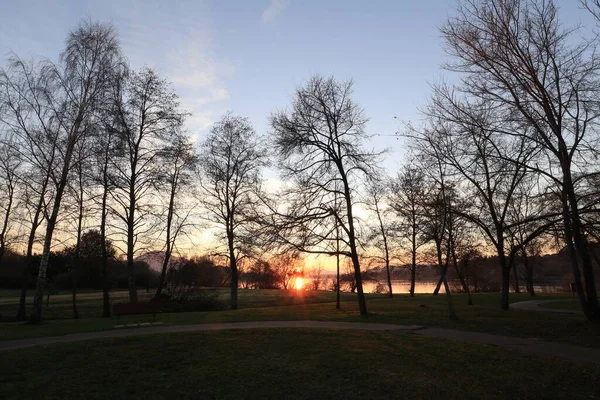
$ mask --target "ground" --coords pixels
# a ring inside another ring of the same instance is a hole
[[[34,348],[4,353],[0,365],[0,385],[4,398],[40,398],[38,390],[44,389],[44,399],[76,397],[95,398],[324,398],[479,398],[552,398],[591,399],[600,397],[600,368],[504,351],[493,347],[462,344],[388,332],[271,329],[169,334],[55,345],[44,348]]]
[[[309,398],[563,398],[600,398],[600,367],[485,345],[471,344],[395,332],[288,329],[257,329],[153,335],[49,345],[0,353],[0,387],[5,398],[36,398],[36,391],[43,389],[46,398],[70,398],[86,393],[86,398],[135,396],[149,398],[179,397],[186,398]],[[371,316],[359,317],[354,294],[344,294],[341,311],[334,308],[334,293],[317,292],[298,297],[282,291],[240,291],[241,310],[229,311],[163,314],[157,319],[165,325],[241,321],[291,320],[352,321],[420,325],[483,332],[570,343],[600,348],[598,326],[586,323],[581,315],[515,310],[499,310],[499,294],[474,295],[475,306],[467,306],[465,296],[454,295],[459,321],[449,321],[444,296],[420,295],[416,297],[369,295],[368,305]],[[69,297],[52,297],[44,315],[53,317],[40,326],[17,323],[0,323],[0,340],[114,329],[115,319],[98,318],[100,303],[96,293],[82,295],[80,307],[84,318],[71,321]],[[0,301],[0,313],[6,315],[14,310],[14,297],[4,294]],[[573,303],[567,295],[551,295],[540,299],[555,299],[557,303]],[[147,315],[125,318],[126,325],[148,320]],[[511,301],[529,300],[526,295],[511,295]]]

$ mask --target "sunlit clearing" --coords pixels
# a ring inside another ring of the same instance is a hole
[[[303,278],[299,277],[297,277],[295,281],[295,289],[297,290],[301,290],[303,288],[304,282]]]

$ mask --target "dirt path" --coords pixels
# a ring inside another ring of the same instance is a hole
[[[140,335],[185,332],[208,331],[231,329],[301,328],[355,330],[386,331],[394,331],[462,342],[496,346],[508,349],[554,357],[600,365],[600,349],[589,348],[560,343],[482,333],[439,328],[429,328],[416,325],[405,325],[319,321],[258,321],[254,322],[220,323],[189,325],[157,326],[117,329],[106,331],[82,333],[59,336],[7,341],[0,342],[0,352],[36,346],[97,339],[127,337]]]
[[[514,303],[510,304],[510,308],[515,309],[534,311],[547,312],[563,313],[576,314],[582,314],[581,310],[558,309],[543,307],[539,306],[542,304],[556,302],[562,300],[535,300],[519,302]]]

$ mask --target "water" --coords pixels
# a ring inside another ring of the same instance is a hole
[[[538,285],[534,285],[534,291],[538,293],[564,293],[565,291],[561,285],[553,284],[542,284]],[[423,282],[415,281],[415,293],[432,293],[437,285],[437,281],[421,281]],[[406,280],[392,280],[392,292],[401,294],[410,292],[410,281]],[[375,289],[379,282],[372,281],[368,281],[363,283],[363,289],[365,293],[374,293]],[[380,281],[384,286],[385,292],[387,292],[387,281]],[[521,292],[526,292],[526,287],[522,284],[520,287]],[[444,287],[442,284],[440,291],[440,293],[445,293]],[[511,286],[510,291],[514,293],[514,288]],[[451,289],[453,287],[451,283]]]
[[[415,293],[432,293],[437,285],[437,281],[427,281],[421,282],[417,281],[415,284]],[[410,281],[402,280],[392,280],[392,289],[393,293],[410,293]],[[379,282],[368,281],[363,283],[363,289],[365,293],[374,293],[375,289]],[[382,281],[385,290],[387,293],[387,282]],[[442,286],[439,293],[445,293],[445,291],[442,284]]]

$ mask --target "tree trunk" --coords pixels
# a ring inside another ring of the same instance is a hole
[[[108,191],[106,180],[106,175],[105,178],[105,184],[102,201],[100,233],[101,239],[102,276],[103,282],[103,309],[102,318],[109,318],[111,314],[110,309],[109,287],[108,270],[108,254],[106,238],[107,199]]]
[[[501,309],[505,310],[509,310],[509,298],[510,276],[510,268],[504,266],[501,268],[502,276],[501,301]]]
[[[392,284],[391,282],[390,265],[389,249],[388,247],[387,236],[383,222],[381,216],[381,214],[377,200],[375,202],[376,211],[378,219],[383,240],[384,248],[384,257],[386,269],[387,276],[388,292],[388,297],[393,299]]]
[[[337,251],[336,258],[336,309],[341,309],[340,298],[340,270],[339,237],[339,230],[340,229],[336,228],[336,247]]]
[[[584,313],[589,322],[600,323],[600,307],[597,296],[593,266],[590,256],[586,240],[583,233],[583,226],[580,219],[578,207],[577,197],[574,190],[569,166],[563,166],[563,219],[565,226],[565,237],[567,244],[567,249],[570,254],[578,296]],[[583,271],[583,277],[584,285],[582,282],[578,260],[581,260],[581,264]]]
[[[42,319],[42,305],[44,290],[46,283],[46,277],[53,235],[63,195],[67,182],[68,175],[70,167],[70,163],[74,149],[75,143],[74,136],[69,141],[65,154],[60,181],[58,183],[51,214],[47,222],[46,233],[43,246],[43,250],[38,275],[35,294],[30,319],[30,323],[40,323]],[[74,124],[72,136],[78,133],[79,127],[81,123],[82,117],[80,114]]]
[[[443,280],[444,286],[446,293],[447,302],[449,311],[449,319],[452,320],[458,320],[458,316],[456,314],[453,306],[453,302],[450,289],[448,283],[446,274],[444,274]]]
[[[357,293],[360,315],[364,316],[368,315],[365,296],[363,290],[362,277],[360,269],[360,264],[358,255],[354,225],[351,194],[346,174],[340,161],[338,167],[344,187],[344,195],[346,203],[348,230],[348,237],[350,248],[351,256],[353,264]]]
[[[410,297],[414,297],[415,292],[416,270],[416,257],[417,253],[416,244],[416,227],[413,222],[412,233],[412,243],[411,256],[412,256],[410,280]]]
[[[175,180],[171,182],[171,187],[169,203],[167,216],[166,229],[166,241],[165,254],[161,270],[161,274],[160,279],[155,297],[156,299],[160,298],[164,284],[166,273],[171,256],[172,252],[172,248],[171,227],[173,218],[174,208],[174,203],[175,195],[177,188],[177,184]]]
[[[438,266],[440,271],[440,275],[437,283],[433,293],[434,296],[438,295],[440,289],[443,282],[444,281],[446,272],[442,262],[442,254],[441,241],[436,239],[435,243],[438,262]]]
[[[473,305],[469,284],[469,263],[467,259],[464,266],[465,276],[468,300],[468,305]]]
[[[6,235],[8,228],[12,206],[13,205],[14,189],[12,186],[9,186],[8,193],[8,200],[6,208],[6,212],[5,214],[1,232],[0,233],[0,266],[3,257],[5,253],[7,244]]]
[[[438,295],[440,289],[443,282],[445,272],[444,272],[442,267],[440,267],[440,275],[438,281],[434,290],[432,294],[435,296]]]
[[[33,261],[33,247],[35,240],[36,231],[40,224],[39,218],[41,214],[49,178],[49,174],[46,174],[40,190],[40,195],[33,218],[28,238],[25,261],[22,278],[22,284],[17,315],[17,320],[26,320],[26,297],[29,284]]]
[[[522,260],[524,265],[525,273],[525,279],[526,289],[530,296],[534,297],[535,295],[534,287],[533,282],[533,266],[530,265],[529,258],[525,250],[522,251],[523,256]]]
[[[77,240],[76,244],[74,262],[72,268],[72,273],[73,287],[72,294],[73,316],[74,320],[79,318],[76,301],[78,278],[79,271],[80,265],[80,257],[81,237],[82,233],[83,213],[84,212],[83,205],[83,183],[82,179],[83,171],[81,170],[81,166],[79,166],[79,208],[77,234]]]
[[[73,317],[74,319],[78,319],[79,317],[76,300],[77,290],[77,280],[76,276],[73,276],[72,283],[73,281],[72,296],[72,303]],[[75,271],[72,272],[76,273]]]
[[[520,293],[520,288],[518,274],[517,266],[516,262],[513,266],[514,284],[515,293]]]
[[[238,276],[237,261],[235,256],[234,239],[233,232],[228,228],[227,236],[228,240],[229,256],[230,261],[231,281],[231,309],[234,310],[238,309]]]

